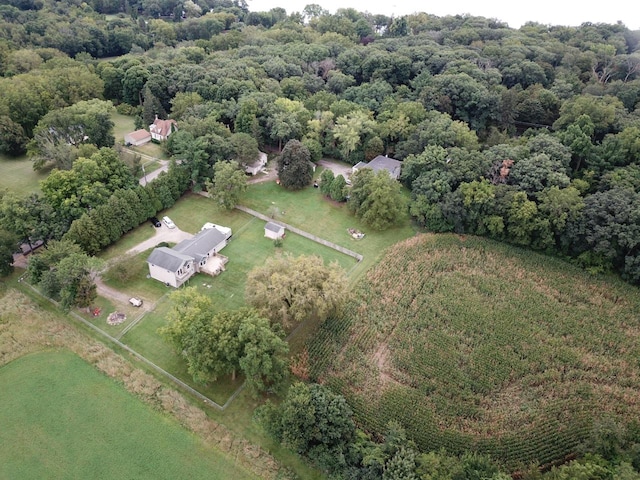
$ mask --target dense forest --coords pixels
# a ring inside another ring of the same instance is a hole
[[[187,189],[200,190],[213,178],[217,161],[249,159],[257,150],[280,151],[290,140],[298,140],[308,151],[313,162],[327,156],[353,164],[384,155],[404,161],[400,181],[410,192],[409,212],[416,223],[427,230],[481,235],[567,258],[596,273],[614,271],[631,283],[640,283],[640,33],[620,24],[584,24],[576,28],[528,23],[516,30],[495,19],[463,15],[439,17],[425,13],[394,17],[341,9],[334,14],[313,3],[300,12],[287,12],[283,7],[254,13],[243,0],[7,0],[0,8],[0,153],[9,156],[29,155],[36,169],[52,171],[37,194],[0,193],[0,273],[8,273],[15,244],[66,239],[76,241],[86,253],[93,255],[150,216],[172,205]],[[156,183],[138,187],[134,169],[123,166],[114,148],[112,111],[135,116],[137,127],[149,125],[156,116],[178,120],[180,128],[164,146],[169,154],[182,161]]]
[[[637,51],[640,33],[629,31],[624,25],[586,24],[579,27],[557,27],[530,23],[515,31],[497,20],[467,16],[438,17],[423,13],[396,18],[344,9],[333,15],[313,3],[300,12],[288,13],[280,7],[267,12],[250,12],[245,4],[225,1],[48,2],[24,0],[1,6],[0,38],[0,151],[11,154],[30,153],[36,167],[70,169],[74,158],[91,156],[91,146],[104,147],[114,144],[104,120],[109,102],[86,102],[98,98],[112,102],[122,112],[137,115],[141,126],[157,115],[174,117],[182,127],[168,145],[169,152],[186,161],[194,188],[202,188],[216,161],[242,155],[254,139],[263,148],[279,148],[290,139],[302,140],[314,160],[327,155],[353,164],[384,154],[404,161],[402,181],[412,192],[411,212],[416,221],[430,230],[476,233],[573,258],[594,271],[618,270],[630,282],[640,282],[639,231],[640,159],[640,55]],[[82,212],[78,210],[47,236],[58,238]],[[78,139],[68,132],[81,122],[84,126]]]

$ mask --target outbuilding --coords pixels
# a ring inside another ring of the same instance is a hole
[[[152,138],[151,133],[144,129],[140,129],[133,132],[129,133],[124,136],[124,141],[125,145],[141,146],[151,141]]]
[[[285,230],[284,226],[278,224],[273,222],[267,222],[265,226],[265,237],[276,240],[277,239],[282,239],[285,234]]]

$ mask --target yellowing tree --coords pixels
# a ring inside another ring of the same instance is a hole
[[[347,286],[345,273],[336,263],[326,267],[319,256],[299,256],[283,255],[268,259],[264,265],[253,270],[248,275],[245,297],[248,303],[273,322],[281,323],[285,329],[291,329],[295,324],[312,317],[317,317],[322,321],[341,307],[346,298]]]

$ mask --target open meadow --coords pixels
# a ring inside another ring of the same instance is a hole
[[[39,192],[39,182],[47,177],[48,172],[35,172],[33,169],[33,162],[24,155],[19,157],[9,157],[0,153],[0,191],[6,189],[20,196],[27,195],[31,193]]]
[[[68,351],[46,351],[21,357],[0,369],[0,380],[4,392],[0,399],[0,442],[4,446],[0,452],[0,478],[55,478],[60,479],[101,478],[172,479],[180,478],[201,479],[217,478],[234,479],[260,478],[234,464],[233,460],[209,448],[197,437],[180,426],[175,420],[149,408],[111,379],[101,374],[79,357]]]
[[[75,320],[35,294],[30,288],[14,276],[0,280],[0,384],[3,392],[0,396],[0,441],[3,446],[0,456],[0,478],[225,478],[235,479],[256,478],[275,479],[280,468],[269,454],[258,445],[263,439],[254,435],[255,443],[250,443],[241,435],[212,419],[171,387],[162,383],[90,336]],[[308,478],[315,477],[294,458],[292,462]],[[234,414],[234,428],[238,423],[244,411]]]
[[[113,132],[115,139],[115,144],[123,144],[125,135],[134,131],[135,129],[135,121],[134,117],[114,112],[111,116],[114,126]]]
[[[444,448],[455,455],[471,449],[490,454],[512,470],[533,463],[546,464],[573,456],[598,423],[611,419],[624,423],[640,418],[640,295],[638,289],[613,278],[598,279],[563,261],[483,239],[445,234],[416,236],[389,249],[380,263],[368,272],[355,289],[356,295],[341,317],[328,320],[308,343],[308,363],[312,379],[331,385],[348,398],[363,426],[382,434],[388,421],[398,420],[423,451]]]

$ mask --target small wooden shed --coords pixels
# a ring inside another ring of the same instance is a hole
[[[285,228],[282,226],[273,222],[267,222],[265,226],[265,237],[272,239],[280,239],[284,237],[285,232]]]

